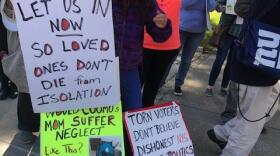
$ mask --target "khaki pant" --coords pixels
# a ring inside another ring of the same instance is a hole
[[[17,32],[12,32],[8,31],[7,33],[8,49],[8,55],[5,57],[4,57],[2,61],[3,69],[4,72],[11,81],[15,83],[17,87],[19,92],[28,93],[29,93],[29,91],[26,74],[25,69],[22,52],[20,45],[19,38]]]
[[[235,83],[231,81],[230,81],[228,89],[228,94],[226,100],[226,104],[224,112],[221,113],[221,124],[224,124],[236,116],[237,109],[238,95],[238,85]]]
[[[222,140],[227,141],[227,145],[222,152],[221,156],[248,156],[250,152],[255,144],[263,128],[265,123],[272,118],[275,113],[278,109],[278,105],[279,99],[276,104],[270,113],[270,117],[268,117],[256,122],[248,122],[243,118],[238,110],[236,117],[235,117],[229,121],[224,125],[216,125],[214,128],[215,133],[218,138]],[[280,87],[279,83],[275,84],[277,85],[266,87],[259,87],[243,85],[240,84],[239,89],[239,98],[240,108],[242,113],[247,119],[251,120],[255,120],[259,119],[265,115],[271,107],[275,101],[279,93]],[[239,85],[233,82],[232,81],[233,85]]]

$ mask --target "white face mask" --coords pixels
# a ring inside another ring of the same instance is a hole
[[[5,27],[10,31],[17,31],[17,27],[15,17],[15,13],[14,13],[12,4],[6,0],[1,0],[0,9],[2,17],[2,20]]]

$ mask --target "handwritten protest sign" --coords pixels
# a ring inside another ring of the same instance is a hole
[[[89,1],[67,0],[12,0],[16,15],[17,22],[28,82],[32,100],[33,108],[35,112],[49,112],[81,108],[89,108],[116,104],[119,100],[119,83],[117,79],[117,73],[114,43],[112,13],[112,0],[95,0]]]
[[[125,112],[124,116],[125,120],[125,123],[132,146],[132,150],[135,156],[193,156],[194,152],[192,142],[190,138],[178,104],[174,102],[169,103],[153,107],[132,112]]]
[[[41,135],[40,133],[41,141],[41,156],[83,156],[87,156],[91,153],[95,153],[102,152],[102,147],[108,147],[110,153],[115,153],[114,156],[119,156],[124,155],[123,144],[123,140],[122,116],[121,103],[116,106],[107,106],[96,108],[87,109],[71,110],[61,112],[51,113],[41,113]]]

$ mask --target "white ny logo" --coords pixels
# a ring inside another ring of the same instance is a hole
[[[280,69],[280,61],[278,53],[279,53],[278,49],[279,49],[280,40],[280,36],[279,34],[264,30],[262,30],[260,29],[258,33],[259,36],[258,41],[258,46],[257,44],[258,50],[257,48],[254,64],[256,65],[263,64],[261,65],[267,66],[273,68]],[[263,39],[264,38],[266,39]]]

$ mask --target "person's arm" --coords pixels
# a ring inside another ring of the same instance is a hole
[[[243,17],[243,18],[246,17],[246,16],[249,11],[251,3],[251,0],[237,0],[234,10],[238,16]]]
[[[163,42],[167,40],[171,36],[172,32],[172,27],[171,22],[166,16],[159,8],[156,2],[156,0],[147,0],[147,12],[145,17],[145,24],[147,33],[150,35],[155,42]]]

